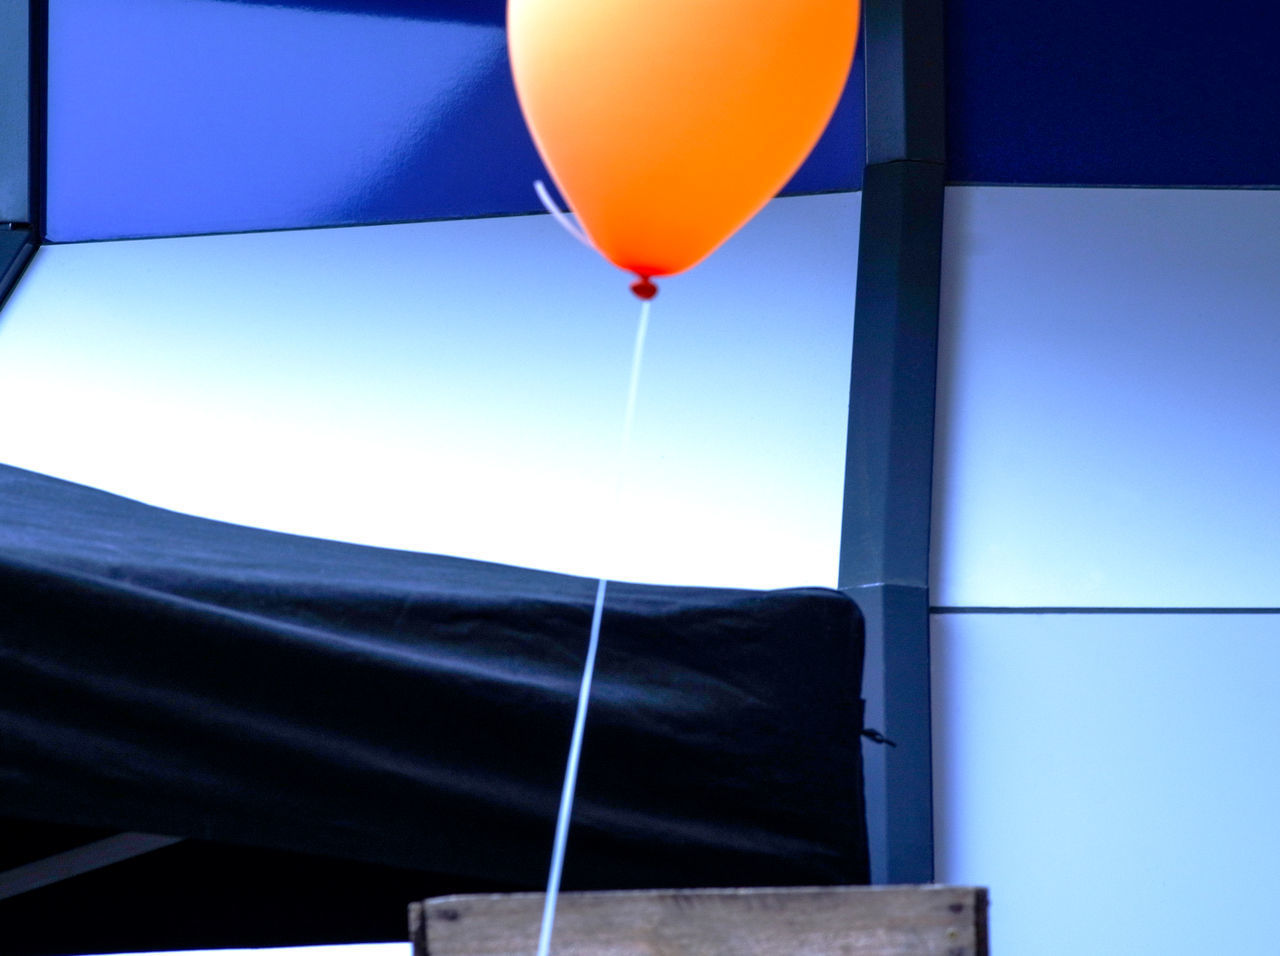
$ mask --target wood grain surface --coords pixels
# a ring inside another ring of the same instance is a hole
[[[621,891],[562,894],[559,899],[552,950],[554,956],[802,956],[987,956],[985,889],[930,885],[922,886]],[[536,952],[543,894],[449,896],[411,905],[410,926],[415,956],[519,956]]]

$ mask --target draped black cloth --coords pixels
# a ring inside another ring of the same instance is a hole
[[[0,465],[0,816],[193,837],[537,885],[545,874],[595,588],[589,579],[462,559],[365,547],[263,531],[183,515],[19,469]],[[827,589],[752,591],[612,583],[609,589],[565,878],[569,888],[866,882],[867,860],[860,752],[862,621],[851,599]]]

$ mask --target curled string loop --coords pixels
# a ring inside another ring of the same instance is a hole
[[[594,248],[584,232],[569,219],[568,215],[557,206],[545,185],[540,179],[533,182],[533,188],[543,206],[552,216],[570,235],[589,248]]]

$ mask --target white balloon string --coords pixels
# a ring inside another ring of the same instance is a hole
[[[540,179],[533,182],[534,190],[543,206],[552,216],[569,234],[589,248],[594,248],[584,232],[568,218],[567,214],[558,207],[544,184]]]
[[[537,956],[549,956],[554,923],[566,849],[591,688],[593,680],[608,579],[602,576],[598,581],[591,623],[588,647],[583,670],[556,826],[538,945]],[[631,370],[618,464],[611,499],[608,503],[607,515],[616,517],[624,477],[635,415],[639,381],[651,302],[646,300],[642,304],[633,351]]]

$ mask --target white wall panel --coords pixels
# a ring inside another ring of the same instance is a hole
[[[45,246],[0,319],[0,460],[189,512],[272,529],[561,570],[654,581],[760,587],[835,583],[839,534],[859,207],[857,193],[777,200],[715,255],[688,274],[664,281],[654,303],[632,455],[623,492],[619,554],[602,555],[638,307],[625,275],[576,243],[544,216],[299,232]]]
[[[1280,322],[1280,191],[997,188],[952,188],[947,192],[935,492],[933,601],[944,606],[1280,606]]]
[[[1280,826],[1275,822],[1280,801],[1280,697],[1275,691],[1280,665],[1280,615],[1097,615],[947,614],[933,620],[937,879],[991,887],[992,952],[1032,956],[1087,953],[1091,956],[1262,954],[1276,951],[1274,912],[1280,889]]]

